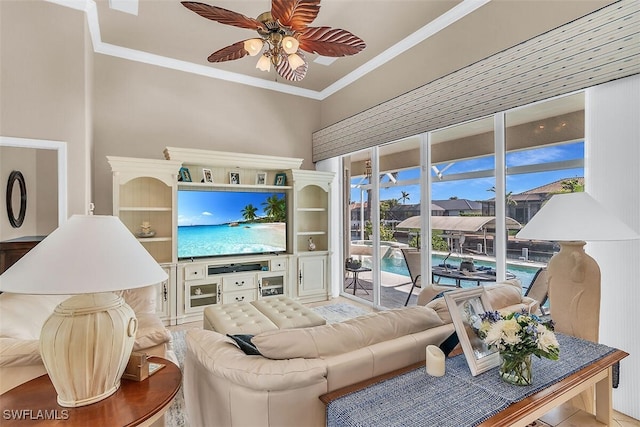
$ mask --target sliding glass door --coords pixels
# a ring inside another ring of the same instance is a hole
[[[466,287],[490,282],[490,278],[519,278],[526,289],[538,269],[544,267],[553,250],[553,243],[534,244],[517,240],[515,234],[554,192],[577,191],[583,188],[584,130],[583,94],[579,93],[398,141],[343,157],[344,176],[349,178],[348,194],[344,195],[345,230],[348,234],[348,243],[343,246],[344,260],[351,259],[356,262],[346,269],[342,294],[385,307],[396,307],[414,304],[422,283],[435,282],[444,285]],[[420,263],[409,261],[407,253],[419,252]],[[462,270],[474,279],[459,278]]]

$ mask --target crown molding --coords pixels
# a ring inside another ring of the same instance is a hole
[[[97,7],[94,0],[45,0],[45,1],[84,12],[86,16],[88,28],[95,53],[102,54],[142,63],[236,83],[316,100],[323,100],[356,81],[368,73],[372,71],[448,26],[486,4],[492,0],[465,0],[444,14],[424,26],[420,29],[321,91],[310,90],[276,82],[217,69],[209,66],[197,64],[103,42],[101,38]]]

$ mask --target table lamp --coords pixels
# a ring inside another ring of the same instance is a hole
[[[45,321],[40,334],[40,350],[43,362],[57,393],[57,402],[64,407],[75,407],[87,405],[105,399],[116,391],[132,350],[137,328],[137,320],[133,311],[115,291],[142,287],[159,283],[168,277],[164,271],[119,219],[113,216],[74,215],[0,276],[0,291],[25,294],[74,295],[58,305],[51,316]]]
[[[552,316],[558,332],[592,341],[598,343],[600,303],[600,269],[595,260],[584,252],[585,241],[610,241],[638,239],[639,235],[589,195],[583,192],[554,195],[515,236],[519,239],[555,241],[560,244],[560,251],[550,259],[547,269],[550,301]]]

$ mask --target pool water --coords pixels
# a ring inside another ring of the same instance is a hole
[[[533,278],[539,267],[516,265],[507,263],[507,271],[513,274],[520,280],[524,290],[532,283]],[[410,277],[404,258],[400,257],[381,258],[381,270],[385,272],[393,273]],[[491,262],[473,259],[476,267],[481,266],[495,268],[495,263]],[[438,255],[432,255],[432,265],[438,265],[443,262],[444,256]],[[454,285],[455,279],[441,278],[440,283]],[[452,260],[450,257],[446,262],[455,266],[459,264],[459,258]],[[468,282],[462,281],[462,287],[475,286],[477,282]]]

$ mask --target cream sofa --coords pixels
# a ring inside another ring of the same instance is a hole
[[[439,298],[424,306],[416,306],[373,313],[340,323],[304,328],[267,331],[254,336],[251,341],[262,355],[246,355],[230,337],[208,330],[191,330],[187,332],[187,351],[185,356],[183,385],[187,412],[191,426],[325,426],[325,406],[319,399],[319,395],[425,360],[425,347],[430,344],[439,345],[455,331],[444,299]],[[518,282],[511,282],[486,287],[493,308],[536,309],[536,302],[523,296]]]
[[[43,324],[59,303],[67,299],[70,295],[27,295],[4,293],[0,295],[0,393],[46,373],[39,351],[39,335]],[[154,286],[118,292],[134,311],[138,320],[138,328],[134,345],[134,351],[140,351],[151,355],[165,357],[175,361],[175,356],[171,350],[171,335],[156,314],[156,291]]]

